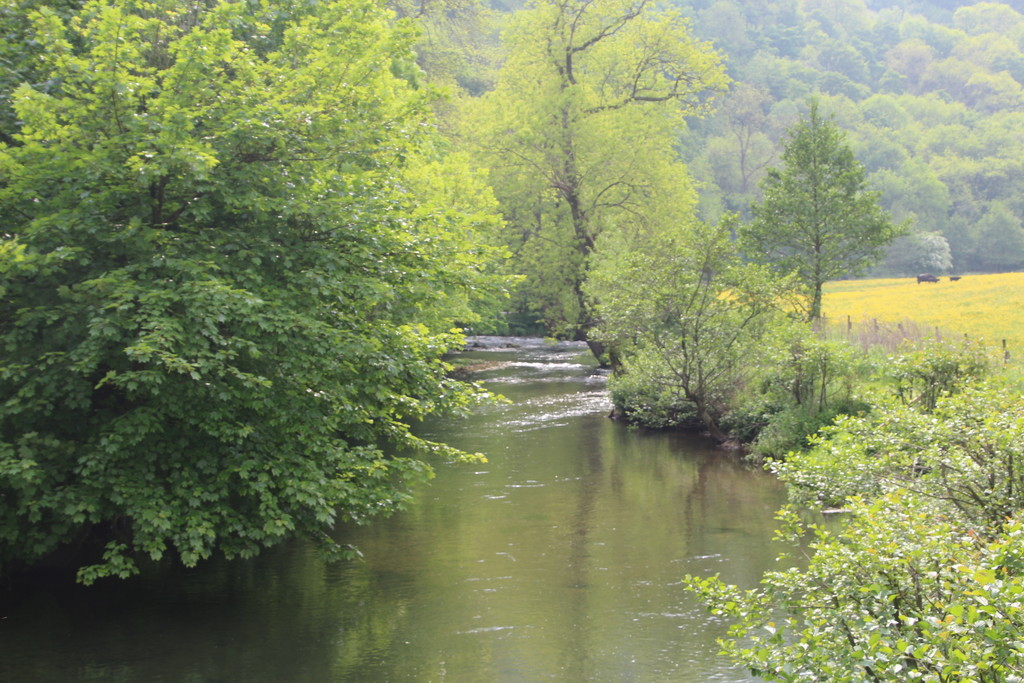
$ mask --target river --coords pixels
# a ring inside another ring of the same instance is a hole
[[[474,376],[510,402],[477,409],[470,417],[435,420],[421,428],[424,436],[488,455],[486,464],[440,464],[437,478],[422,489],[407,510],[367,527],[339,529],[338,538],[361,549],[362,560],[326,565],[301,541],[284,544],[250,561],[211,561],[192,571],[167,565],[125,582],[104,582],[89,588],[39,580],[28,585],[0,586],[0,681],[399,682],[669,681],[699,683],[754,680],[715,653],[726,628],[683,590],[680,580],[687,573],[712,574],[751,588],[774,563],[773,512],[783,503],[784,491],[772,478],[695,437],[632,429],[606,417],[610,409],[604,376],[592,366],[585,345],[491,338],[458,359],[475,367]]]

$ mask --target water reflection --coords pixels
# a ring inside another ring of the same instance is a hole
[[[531,343],[514,348],[472,350],[462,360],[478,364],[477,376],[511,400],[465,419],[434,422],[424,427],[428,435],[489,456],[487,465],[441,465],[439,475],[407,511],[370,527],[339,530],[339,539],[359,545],[365,556],[360,562],[327,566],[298,542],[246,563],[212,563],[196,571],[164,568],[129,584],[49,591],[45,585],[16,595],[0,593],[0,680],[333,681],[748,681],[747,676],[716,656],[715,638],[725,633],[679,586],[685,572],[718,572],[729,581],[752,586],[772,561],[772,514],[783,498],[774,481],[691,438],[632,430],[605,418],[610,407],[602,383],[581,346]]]

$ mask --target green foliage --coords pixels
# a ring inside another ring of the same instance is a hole
[[[751,444],[751,454],[758,458],[785,456],[789,451],[807,448],[810,436],[842,414],[855,414],[869,408],[855,394],[855,390],[869,374],[869,365],[865,357],[844,341],[833,341],[822,338],[811,326],[801,323],[775,324],[762,343],[768,352],[756,380],[729,413],[724,423],[735,436]]]
[[[678,13],[645,1],[601,0],[537,3],[514,15],[504,39],[509,55],[493,90],[470,104],[465,129],[488,168],[507,223],[499,238],[513,251],[513,270],[525,276],[516,303],[516,312],[542,321],[550,335],[582,338],[595,322],[583,288],[600,236],[608,231],[627,233],[669,228],[687,221],[697,200],[686,170],[673,148],[685,117],[705,113],[709,96],[725,87],[726,80],[716,55],[704,44],[693,39]]]
[[[989,253],[987,260],[995,269],[1008,271],[1021,269],[1024,265],[1024,224],[1019,215],[1015,215],[1004,202],[993,202],[986,213],[978,222],[976,226],[978,240],[985,244]]]
[[[491,250],[466,245],[494,227],[493,200],[461,161],[430,155],[428,92],[413,88],[407,69],[414,32],[369,2],[302,4],[213,2],[188,7],[170,1],[114,3],[97,0],[68,21],[45,7],[29,15],[49,89],[24,82],[13,91],[20,128],[0,151],[0,215],[4,215],[0,267],[0,564],[32,563],[73,540],[106,543],[104,557],[79,572],[80,581],[134,573],[137,558],[175,556],[190,567],[216,551],[244,557],[295,533],[311,537],[329,554],[343,553],[326,534],[338,519],[362,522],[402,506],[412,483],[431,477],[430,466],[415,458],[386,456],[383,445],[458,455],[410,435],[407,423],[428,413],[465,406],[472,392],[448,379],[440,355],[460,341],[454,321],[471,322],[475,293],[499,287],[482,266]]]
[[[815,525],[806,569],[794,568],[766,573],[759,588],[743,591],[713,578],[687,577],[687,586],[709,604],[712,613],[734,621],[729,640],[721,642],[725,653],[768,681],[954,681],[1003,682],[1024,680],[1024,544],[1024,524],[1011,519],[999,539],[984,542],[941,519],[930,505],[908,495],[890,495],[871,503],[858,500],[851,503],[850,521],[837,532]],[[806,529],[793,510],[782,511],[780,539],[799,551]]]
[[[745,254],[756,262],[770,264],[781,273],[794,273],[806,292],[808,320],[821,318],[822,286],[826,281],[861,272],[882,257],[884,248],[899,232],[878,204],[878,194],[867,189],[865,168],[857,161],[835,122],[820,117],[817,101],[812,101],[809,114],[792,129],[783,153],[783,169],[771,169],[763,182],[764,200],[753,207],[754,220],[740,231]]]
[[[430,81],[478,94],[493,85],[495,62],[497,58],[496,38],[497,24],[495,13],[488,4],[476,0],[445,0],[438,2],[427,2],[412,0],[388,0],[387,4],[400,18],[415,20],[420,30],[420,35],[415,45],[416,63]]]
[[[848,498],[855,496],[873,497],[902,486],[908,481],[917,481],[924,467],[922,447],[937,442],[936,437],[920,443],[914,440],[927,435],[936,436],[937,418],[906,407],[894,404],[884,408],[876,407],[872,413],[841,416],[810,438],[809,450],[787,452],[782,459],[768,459],[768,466],[788,486],[790,497],[794,502],[816,508],[832,508],[844,506]]]
[[[651,378],[656,377],[663,371],[657,359],[645,356],[633,357],[627,356],[629,371],[615,373],[609,380],[610,395],[613,403],[628,422],[656,429],[677,429],[681,427],[703,427],[693,402],[686,397],[679,387],[666,383],[652,383]]]
[[[764,267],[741,263],[730,240],[731,221],[725,221],[714,227],[697,224],[676,234],[630,244],[608,245],[595,268],[587,291],[594,297],[600,324],[592,336],[618,351],[621,359],[620,372],[629,377],[628,384],[649,387],[647,393],[669,399],[670,405],[684,398],[714,437],[725,441],[726,435],[718,424],[730,404],[732,395],[740,389],[765,352],[763,341],[767,329],[785,303],[788,282],[774,278]],[[627,405],[627,413],[643,414],[645,408]],[[612,382],[614,392],[620,379]]]
[[[814,412],[836,404],[850,402],[854,393],[854,384],[866,371],[864,357],[846,342],[829,340],[822,337],[813,329],[802,325],[778,328],[779,339],[772,345],[777,354],[771,363],[771,374],[766,380],[765,392],[781,403],[787,403]]]
[[[872,494],[926,481],[939,466],[934,460],[931,448],[944,453],[949,445],[945,439],[961,440],[953,430],[962,422],[960,414],[970,415],[970,402],[987,393],[970,392],[970,399],[951,401],[989,373],[991,367],[978,345],[927,340],[917,345],[906,345],[901,352],[888,358],[879,369],[879,380],[887,393],[874,395],[874,410],[849,411],[836,419],[834,425],[824,426],[819,435],[789,451],[765,452],[777,459],[769,465],[789,485],[792,499],[805,504],[841,507],[848,496]]]
[[[18,126],[17,117],[11,104],[11,93],[22,83],[29,83],[45,93],[57,86],[56,82],[48,78],[45,65],[45,43],[35,40],[32,17],[35,11],[43,8],[65,19],[73,15],[82,4],[81,0],[8,0],[0,4],[0,143],[11,144]]]
[[[804,407],[788,406],[780,408],[774,407],[753,416],[730,414],[730,418],[726,423],[732,431],[738,431],[750,444],[751,457],[755,460],[784,457],[790,452],[808,447],[811,443],[811,437],[824,427],[830,424],[839,416],[862,409],[863,405],[851,403],[828,407],[812,411]],[[733,424],[745,417],[749,421],[741,426],[746,430],[738,430]],[[757,422],[749,423],[750,417],[758,418]]]
[[[939,399],[959,392],[972,381],[983,378],[989,374],[992,368],[992,362],[982,344],[968,340],[950,341],[926,339],[913,344],[907,343],[902,351],[890,357],[884,368],[884,372],[894,383],[894,390],[899,400],[905,405],[914,405],[925,411],[934,410]]]
[[[896,239],[889,248],[882,271],[907,276],[923,273],[939,274],[949,272],[953,266],[951,249],[947,239],[937,232],[912,231]]]
[[[794,122],[793,111],[809,97],[818,96],[836,116],[857,157],[867,166],[870,185],[883,193],[879,203],[899,222],[908,221],[919,234],[939,233],[949,244],[955,271],[1003,271],[1019,267],[1019,239],[996,207],[1004,203],[1018,222],[1024,215],[1019,188],[1023,177],[1024,65],[1019,48],[1024,15],[1010,2],[975,3],[914,1],[903,3],[856,0],[826,3],[773,0],[757,4],[715,0],[690,4],[696,35],[714,41],[737,84],[736,91],[752,89],[766,92],[764,139],[735,138],[731,113],[724,108],[705,122],[699,122],[687,137],[687,155],[696,178],[723,199],[724,208],[746,216],[760,198],[756,190],[741,190],[751,167],[751,150],[759,160],[776,155],[785,144],[780,132]],[[995,209],[998,227],[991,236],[976,228],[978,221]],[[705,218],[717,218],[720,207],[711,203],[701,205]],[[910,264],[893,264],[886,271],[903,274]]]
[[[981,533],[997,533],[1007,518],[1024,508],[1024,475],[1021,471],[1024,449],[1024,406],[1014,391],[981,385],[941,400],[931,414],[896,404],[878,408],[871,415],[843,417],[822,431],[813,448],[805,453],[790,453],[784,461],[771,462],[772,469],[789,485],[795,501],[820,505],[841,505],[849,496],[868,496],[905,488],[949,506],[948,514],[964,520],[965,524]]]

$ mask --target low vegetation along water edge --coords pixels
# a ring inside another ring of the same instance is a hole
[[[792,504],[778,513],[781,561],[797,567],[763,574],[759,587],[748,591],[712,576],[687,576],[686,585],[705,601],[712,613],[731,623],[730,637],[721,641],[724,652],[766,681],[999,681],[1024,681],[1024,406],[1018,372],[1024,317],[1018,303],[1024,290],[1024,274],[1016,273],[917,283],[916,279],[859,280],[830,283],[824,299],[830,334],[791,341],[786,362],[773,367],[790,401],[771,416],[763,435],[774,427],[780,436],[812,435],[801,443],[795,438],[766,457],[766,466],[786,484]],[[957,343],[966,334],[969,340],[1003,341],[1017,357],[1009,372],[970,343]],[[852,387],[858,408],[847,400],[833,416],[828,409],[843,386]],[[820,512],[842,510],[841,518],[822,525]],[[807,387],[818,387],[817,403],[809,405]],[[859,370],[858,358],[869,359],[867,375]],[[886,341],[897,342],[898,350],[890,354]],[[846,330],[852,345],[836,334]]]

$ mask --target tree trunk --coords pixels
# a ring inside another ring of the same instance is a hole
[[[621,369],[621,361],[617,352],[613,345],[607,345],[602,342],[596,341],[588,338],[586,341],[588,346],[592,353],[599,363],[602,368],[607,368],[611,369],[613,373],[618,373]]]
[[[812,293],[812,299],[809,314],[809,322],[815,322],[821,319],[822,311],[822,290],[823,284],[815,281]]]
[[[698,415],[712,437],[717,443],[722,444],[729,440],[729,435],[722,430],[718,425],[707,404],[702,397],[694,395],[690,392],[686,392],[687,398],[693,402],[697,409]]]

